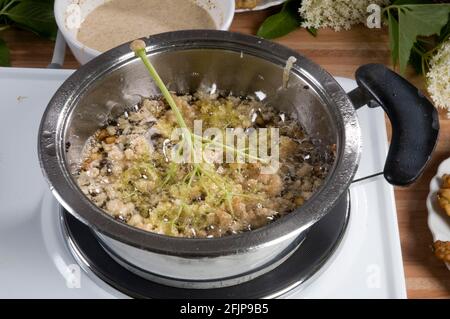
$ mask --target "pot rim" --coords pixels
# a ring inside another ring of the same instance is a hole
[[[38,134],[38,151],[41,168],[55,197],[69,212],[83,222],[106,236],[141,249],[159,253],[184,257],[208,257],[229,255],[271,245],[297,236],[312,225],[328,212],[346,192],[352,180],[358,166],[361,150],[361,139],[359,125],[353,105],[346,93],[332,76],[318,65],[294,51],[281,45],[257,37],[224,31],[208,30],[188,30],[158,34],[145,39],[148,54],[158,53],[175,50],[198,49],[214,49],[229,50],[253,55],[283,66],[291,55],[298,59],[291,70],[310,81],[333,106],[342,119],[341,123],[337,123],[339,136],[335,163],[324,184],[303,206],[267,225],[251,231],[215,238],[183,238],[157,234],[139,229],[118,221],[93,204],[80,190],[73,179],[65,161],[65,134],[66,126],[72,110],[88,87],[105,74],[137,58],[129,49],[129,44],[124,44],[102,54],[80,68],[69,77],[55,93],[43,115]]]

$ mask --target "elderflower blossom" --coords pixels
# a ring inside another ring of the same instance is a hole
[[[302,27],[309,28],[324,28],[329,27],[337,31],[344,29],[349,30],[353,24],[365,23],[368,16],[367,7],[372,4],[376,4],[382,6],[389,4],[390,0],[303,0],[299,12],[305,21],[302,23]]]
[[[430,71],[426,74],[427,84],[427,89],[432,99],[437,106],[446,109],[450,119],[450,39],[442,45],[442,46],[438,51],[432,58],[430,62]]]

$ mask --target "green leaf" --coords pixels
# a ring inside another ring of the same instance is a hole
[[[444,41],[450,37],[450,16],[447,23],[443,28],[442,28],[439,36],[439,40],[440,42]]]
[[[389,10],[388,13],[389,35],[390,46],[391,50],[391,56],[393,65],[396,65],[399,57],[398,58],[398,53],[399,31],[399,27],[398,22],[391,12]]]
[[[4,6],[9,3],[15,0],[0,0],[0,10],[3,9]]]
[[[21,0],[20,2],[10,8],[5,14],[8,18],[24,28],[32,31],[42,36],[54,39],[56,36],[57,28],[53,12],[53,1],[45,0]]]
[[[258,36],[268,39],[272,39],[280,37],[285,35],[296,29],[301,25],[302,19],[298,12],[298,8],[301,6],[301,1],[297,0],[291,0],[286,2],[280,12],[269,17],[264,21],[258,30],[257,33]]]
[[[315,28],[312,27],[310,28],[305,29],[309,32],[307,33],[309,33],[313,36],[316,37],[317,35],[318,30]]]
[[[426,71],[424,70],[423,69],[423,63],[424,61],[422,55],[417,52],[418,51],[412,50],[411,53],[409,61],[409,63],[414,69],[417,74],[422,74]]]
[[[429,36],[440,33],[441,29],[446,25],[450,12],[450,4],[434,4],[432,5],[421,4],[417,5],[402,5],[392,8],[397,9],[398,15],[398,46],[395,45],[395,24],[392,30],[393,30],[392,41],[391,46],[393,58],[398,57],[399,64],[401,73],[404,73],[407,65],[410,58],[411,50],[418,36]],[[389,22],[394,23],[392,17]]]
[[[290,13],[285,11],[281,11],[281,12],[271,16],[266,19],[260,27],[257,33],[258,36],[268,39],[272,39],[280,37],[285,35],[298,28],[300,25],[295,17],[293,17]]]
[[[0,66],[10,66],[10,53],[8,48],[4,40],[2,39],[0,39]]]

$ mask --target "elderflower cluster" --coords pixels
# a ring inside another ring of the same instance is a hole
[[[388,0],[303,0],[299,12],[305,21],[302,23],[302,27],[309,28],[324,28],[329,27],[337,31],[344,29],[349,30],[353,24],[365,23],[368,15],[367,8],[370,4],[376,4],[382,6],[388,5],[391,2]]]
[[[449,118],[450,118],[450,40],[447,40],[438,51],[432,58],[430,62],[430,71],[426,74],[427,84],[427,88],[430,95],[436,106],[447,109]]]

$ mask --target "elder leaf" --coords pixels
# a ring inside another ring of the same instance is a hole
[[[396,65],[398,61],[398,52],[399,30],[399,26],[398,22],[391,12],[389,10],[388,12],[389,36],[389,37],[391,52],[392,61],[393,65]]]
[[[10,53],[8,48],[4,40],[2,39],[0,39],[0,66],[10,66]]]
[[[450,37],[450,16],[449,19],[447,23],[442,29],[439,37],[439,41],[444,41],[448,38]]]
[[[257,33],[258,36],[268,39],[272,39],[280,37],[285,35],[298,28],[302,24],[302,19],[298,12],[298,9],[301,4],[301,0],[289,0],[283,5],[282,10],[278,13],[268,17],[261,25],[258,30]]]
[[[401,5],[397,7],[398,13],[398,47],[394,46],[393,57],[398,56],[398,59],[401,73],[405,72],[413,46],[418,36],[430,36],[436,34],[440,34],[441,29],[447,24],[450,12],[450,4],[437,4],[429,5],[424,4],[420,5]]]
[[[55,39],[57,31],[57,28],[53,12],[53,1],[49,0],[20,0],[6,12],[2,13],[12,21],[21,26],[22,28],[30,30],[42,36]]]

